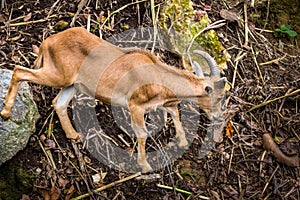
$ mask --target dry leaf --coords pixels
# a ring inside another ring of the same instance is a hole
[[[226,136],[230,138],[233,136],[234,130],[231,122],[230,121],[227,123],[226,130]]]
[[[237,22],[240,28],[241,27],[242,27],[240,23],[239,17],[238,16],[236,12],[235,14],[235,12],[224,9],[223,8],[220,12],[220,15],[222,18],[232,22]]]
[[[66,186],[70,181],[67,179],[63,177],[59,176],[58,181],[59,185],[63,188],[67,187]]]
[[[69,189],[66,194],[65,200],[69,200],[74,193],[76,192],[76,189],[73,184]]]

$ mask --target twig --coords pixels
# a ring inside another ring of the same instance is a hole
[[[121,183],[125,182],[129,180],[137,177],[141,175],[141,172],[139,172],[135,174],[127,177],[123,179],[121,179],[117,181],[111,183],[107,185],[101,187],[94,190],[94,192],[100,192],[104,190],[114,186]],[[74,198],[71,200],[78,200],[91,196],[89,195],[91,194],[87,193],[85,194],[84,194],[80,196]]]
[[[262,85],[266,84],[265,83],[264,79],[262,75],[262,73],[258,64],[254,51],[252,45],[251,46],[251,50],[253,55],[253,59],[258,70],[260,78],[262,81]]]
[[[265,187],[264,187],[261,195],[263,195],[263,194],[265,191],[271,180],[277,171],[279,167],[279,166],[278,164],[276,168],[270,177],[265,185]]]
[[[91,15],[89,13],[87,20],[87,31],[90,32],[91,19]]]
[[[300,89],[298,89],[288,94],[286,94],[282,96],[269,100],[253,107],[247,111],[245,112],[247,113],[252,111],[256,109],[264,106],[271,103],[281,99],[284,98],[295,95],[296,94],[300,92]]]
[[[20,50],[18,50],[18,52],[21,56],[26,62],[28,65],[29,67],[30,65],[30,63],[28,59],[24,56]]]
[[[226,20],[221,20],[217,21],[211,24],[200,31],[195,35],[193,37],[186,51],[187,53],[189,52],[191,47],[194,42],[195,39],[204,32],[208,30],[217,28],[221,27],[225,25]]]
[[[48,21],[47,19],[38,19],[40,20],[35,20],[26,22],[22,22],[11,24],[6,23],[6,26],[12,27],[27,25],[38,23],[40,23]],[[51,18],[57,17],[57,15],[55,14],[48,17]],[[1,28],[5,27],[5,26],[1,26]]]
[[[244,24],[245,32],[245,40],[244,47],[247,48],[248,48],[248,44],[249,40],[248,35],[248,24],[247,9],[247,1],[249,0],[245,0],[244,3],[244,11],[245,25]]]
[[[119,137],[124,144],[128,147],[130,147],[130,144],[121,136],[123,135],[118,134],[117,136]]]
[[[151,10],[152,20],[154,35],[153,40],[153,45],[151,50],[152,54],[154,52],[155,42],[156,44],[157,32],[157,24],[155,10],[155,4],[154,0],[151,0],[150,2],[151,6]]]
[[[88,0],[81,0],[78,6],[78,8],[74,16],[70,25],[72,28],[74,26],[75,22],[76,19],[78,15],[81,11],[84,6],[86,5],[87,1]]]
[[[233,148],[232,148],[230,157],[229,162],[228,169],[227,173],[229,174],[231,169],[232,162],[234,151],[234,145]]]
[[[46,20],[49,18],[53,11],[55,7],[59,2],[61,0],[57,0],[51,7],[49,12],[48,13],[47,18],[46,16]]]
[[[162,184],[156,184],[158,188],[159,187],[165,189],[173,190],[174,188],[170,186],[160,185]],[[193,193],[191,192],[177,188],[175,188],[175,190],[181,193],[187,194],[190,195]]]
[[[270,0],[268,0],[267,4],[268,2],[267,7],[267,12],[265,22],[263,28],[260,32],[261,34],[265,29],[268,21],[270,9]]]
[[[237,73],[237,67],[239,63],[239,59],[240,61],[244,56],[248,55],[247,54],[245,51],[242,55],[242,51],[240,51],[237,56],[237,58],[233,61],[235,62],[234,67],[234,73],[233,75],[232,86],[230,87],[234,88],[235,84],[236,77]],[[230,61],[231,63],[231,60]],[[232,64],[233,66],[233,63]]]
[[[260,66],[267,65],[278,62],[279,61],[284,59],[287,55],[286,53],[285,55],[280,58],[275,59],[270,61],[264,62],[266,63],[261,63],[259,64]]]
[[[138,1],[127,4],[116,10],[109,14],[108,16],[99,28],[100,30],[100,38],[102,38],[102,36],[101,31],[104,26],[111,17],[115,14],[123,10],[128,7],[128,6],[137,4],[148,1],[149,0],[140,0],[142,1]]]

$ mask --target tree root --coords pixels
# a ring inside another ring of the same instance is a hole
[[[282,152],[274,141],[272,137],[267,133],[266,133],[264,134],[263,135],[263,145],[265,149],[266,150],[270,152],[277,160],[279,162],[288,166],[295,167],[296,167],[300,166],[300,160],[298,156],[287,156]]]

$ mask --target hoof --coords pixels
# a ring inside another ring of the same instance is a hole
[[[66,137],[69,139],[74,139],[72,140],[78,141],[82,138],[80,136],[77,132],[74,132],[70,133],[66,133]]]
[[[11,112],[4,110],[2,110],[0,114],[3,119],[7,119],[11,117],[10,116]]]
[[[180,140],[178,140],[178,145],[180,148],[187,149],[188,148],[188,144],[189,144],[187,140],[186,139],[185,137],[184,139]]]
[[[140,164],[140,168],[142,168],[142,173],[145,174],[151,172],[153,172],[153,170],[151,166],[147,163],[147,164],[141,166]]]

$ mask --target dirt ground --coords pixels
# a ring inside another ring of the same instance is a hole
[[[268,28],[272,21],[267,21],[265,28],[250,17],[262,10],[248,6],[248,10],[250,35],[248,45],[245,45],[244,29],[234,21],[227,21],[225,25],[215,30],[220,40],[231,57],[223,76],[227,77],[231,87],[227,95],[227,124],[224,130],[224,140],[217,144],[208,156],[199,159],[199,151],[206,135],[205,126],[199,129],[192,144],[186,152],[167,168],[155,171],[152,178],[148,175],[141,179],[133,178],[98,192],[93,190],[133,175],[132,174],[112,169],[95,159],[82,143],[72,141],[66,138],[51,104],[52,100],[59,90],[30,83],[41,117],[37,124],[35,134],[31,137],[27,147],[8,162],[1,166],[0,183],[1,193],[0,199],[71,199],[87,193],[91,199],[173,199],[234,199],[300,199],[300,167],[290,166],[299,158],[300,136],[300,108],[299,103],[300,91],[300,50],[296,39],[284,36],[276,38]],[[65,28],[64,23],[70,24],[79,4],[69,0],[47,1],[7,1],[2,1],[0,17],[0,67],[13,70],[15,63],[29,68],[36,58],[32,51],[32,45],[38,46],[47,37]],[[126,30],[151,25],[151,17],[150,2],[118,1],[104,1],[87,1],[77,18],[75,26],[86,26],[89,13],[91,17],[91,26],[97,30],[96,22],[102,23],[108,14],[126,5],[128,5],[114,15],[114,21],[110,20],[102,29],[103,39]],[[135,150],[134,143],[116,124],[110,107],[97,102],[96,107],[98,120],[105,132],[110,132],[112,139],[125,149]],[[221,20],[220,10],[230,7],[243,18],[245,9],[244,4],[220,1],[197,1],[193,5],[195,10],[205,10],[212,22]],[[174,135],[173,122],[168,119],[165,128],[155,137],[159,144],[166,145]],[[285,157],[267,152],[263,146],[263,136],[267,132],[277,143]],[[159,51],[155,53],[169,63],[178,64],[174,55]],[[147,139],[148,151],[158,150],[152,140]],[[130,147],[125,145],[117,135],[123,135]],[[96,183],[92,180],[95,174],[100,175],[100,181]],[[206,117],[201,117],[201,124],[207,123]],[[177,187],[177,191],[162,186]],[[99,36],[99,31],[94,32]]]

